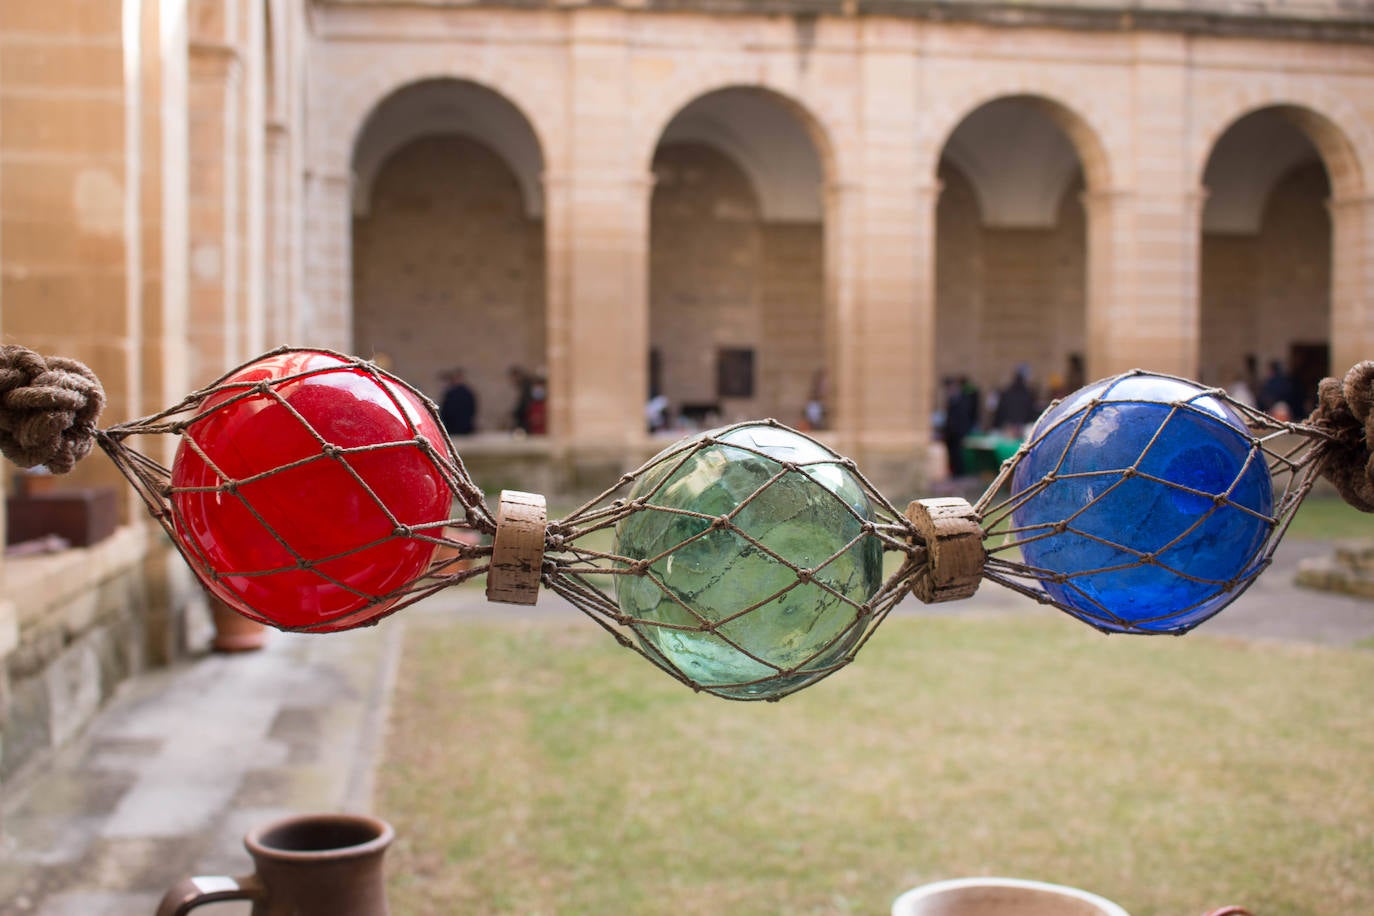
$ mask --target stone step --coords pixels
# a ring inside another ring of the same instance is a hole
[[[1318,557],[1301,561],[1295,576],[1295,583],[1303,587],[1374,599],[1374,570],[1352,568],[1335,557]]]
[[[1337,543],[1335,549],[1337,563],[1349,569],[1362,571],[1374,575],[1374,540],[1366,539],[1357,540],[1343,541]]]

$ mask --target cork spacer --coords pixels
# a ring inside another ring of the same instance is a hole
[[[524,605],[535,605],[541,580],[547,516],[546,500],[542,495],[504,489],[500,494],[490,566],[487,574],[486,595],[488,601]]]
[[[986,554],[983,544],[983,532],[978,513],[968,502],[959,498],[949,497],[917,500],[910,503],[905,514],[918,531],[917,540],[927,548],[927,563],[913,574],[911,582],[913,594],[925,603],[934,603],[968,598],[975,593],[981,580]]]

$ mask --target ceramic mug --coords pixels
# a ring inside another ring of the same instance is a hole
[[[256,870],[247,876],[200,876],[184,879],[165,893],[156,916],[181,916],[204,904],[232,900],[252,900],[252,916],[389,916],[381,861],[395,834],[388,823],[372,817],[343,814],[314,814],[286,818],[251,830],[243,840]]]

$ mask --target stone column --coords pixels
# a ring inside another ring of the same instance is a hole
[[[582,455],[579,462],[604,464],[643,438],[643,407],[647,394],[648,312],[647,277],[649,215],[652,175],[630,176],[585,170],[579,173],[546,175],[546,244],[551,435],[558,444]]]
[[[864,341],[858,311],[859,254],[856,234],[859,228],[861,212],[861,189],[859,184],[832,182],[824,188],[825,210],[824,235],[824,288],[831,425],[836,435],[836,446],[843,452],[856,451],[865,426],[863,380],[861,369]]]
[[[651,177],[645,173],[650,163],[629,160],[629,89],[626,78],[630,18],[622,11],[579,9],[569,17],[566,79],[568,94],[566,154],[550,161],[546,176],[546,251],[551,439],[566,454],[570,488],[606,487],[624,467],[627,448],[644,443],[643,407],[647,396],[648,311],[647,266]]]
[[[237,154],[241,162],[242,177],[239,232],[242,246],[242,283],[238,316],[242,335],[241,350],[234,362],[255,356],[264,349],[266,320],[265,312],[268,265],[266,243],[267,212],[269,207],[266,180],[266,155],[265,12],[261,0],[243,3],[243,84],[239,99]]]
[[[848,236],[844,246],[852,256],[854,276],[848,278],[844,261],[837,265],[840,356],[838,361],[841,429],[849,443],[838,443],[849,449],[868,477],[887,493],[914,495],[926,486],[929,476],[927,456],[935,348],[936,279],[935,274],[936,208],[941,186],[935,182],[915,184],[896,175],[873,174],[857,193],[842,195],[837,224],[836,233]]]
[[[352,348],[352,233],[351,178],[346,174],[308,172],[305,177],[303,228],[304,254],[303,299],[297,319],[298,326],[308,330],[308,344],[348,351]]]
[[[1136,311],[1130,296],[1130,281],[1134,274],[1133,239],[1134,234],[1129,211],[1132,195],[1125,190],[1109,189],[1085,192],[1082,197],[1087,222],[1086,281],[1086,333],[1085,374],[1088,382],[1130,368],[1129,342],[1136,331]]]
[[[143,70],[138,44],[126,44],[126,26],[141,26],[139,5],[97,4],[76,17],[59,4],[6,4],[1,53],[6,71],[0,90],[5,120],[0,139],[0,275],[3,279],[4,342],[27,346],[42,354],[73,357],[87,364],[101,379],[109,399],[102,425],[130,418],[139,409],[138,341],[141,321],[142,247],[139,235],[142,171]],[[80,464],[69,480],[71,485],[106,484],[116,486],[127,507],[130,501],[117,471],[98,457]],[[5,462],[0,475],[8,478],[14,468]]]
[[[1374,357],[1374,195],[1360,194],[1331,200],[1329,206],[1332,222],[1331,311],[1331,372],[1339,376],[1357,362]]]
[[[142,374],[140,414],[148,414],[169,406],[186,394],[188,387],[186,342],[187,336],[188,209],[187,40],[185,20],[155,3],[144,3],[141,53],[143,70],[141,239],[143,264],[142,308],[139,358]],[[148,442],[143,448],[162,449],[152,456],[168,464],[174,451],[172,441]]]
[[[239,292],[241,255],[239,230],[241,190],[240,159],[236,151],[239,126],[239,107],[236,102],[242,76],[242,62],[237,49],[226,42],[192,38],[189,51],[188,95],[189,197],[188,245],[189,255],[189,375],[193,387],[207,384],[239,360],[243,348],[236,314]]]
[[[264,175],[266,196],[263,253],[264,295],[263,299],[265,346],[270,348],[289,343],[296,343],[293,318],[294,304],[291,297],[291,241],[290,134],[286,125],[278,121],[269,121],[266,126]]]

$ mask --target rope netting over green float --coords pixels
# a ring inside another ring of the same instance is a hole
[[[1051,406],[976,505],[954,498],[916,500],[901,512],[873,487],[850,459],[775,421],[741,423],[679,441],[564,518],[549,522],[542,495],[506,491],[490,509],[443,430],[433,404],[410,385],[367,361],[319,349],[282,348],[244,365],[162,413],[100,431],[67,394],[95,378],[53,367],[23,348],[0,348],[0,445],[16,463],[41,464],[44,434],[56,451],[93,436],[125,475],[206,588],[237,611],[282,629],[321,632],[367,625],[436,592],[484,576],[489,600],[532,605],[541,586],[563,597],[630,648],[692,688],[732,699],[779,699],[847,665],[908,592],[927,602],[968,598],[986,577],[1110,632],[1182,633],[1216,613],[1259,576],[1319,471],[1360,509],[1373,510],[1374,361],[1322,385],[1320,408],[1304,423],[1280,422],[1215,390],[1175,377],[1135,371],[1096,383]],[[44,396],[71,416],[38,417]],[[23,450],[6,446],[24,429]]]

